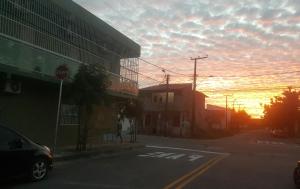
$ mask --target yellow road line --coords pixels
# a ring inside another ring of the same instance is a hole
[[[190,177],[186,180],[181,183],[181,184],[176,187],[176,189],[180,189],[182,188],[195,179],[204,173],[210,168],[216,164],[220,161],[226,157],[224,156],[223,156],[219,158],[214,161],[210,164],[205,167],[201,170]]]
[[[168,185],[163,188],[165,189],[169,189],[173,188],[178,184],[181,182],[182,182],[187,179],[191,176],[207,166],[208,165],[217,159],[219,157],[213,157],[215,158],[211,159],[207,162],[198,167],[192,171],[188,173],[177,179]]]
[[[177,179],[166,186],[162,189],[169,189],[174,188],[179,189],[185,186],[193,180],[202,174],[218,162],[228,156],[218,156],[220,157],[215,157],[209,160],[209,161],[190,172]]]

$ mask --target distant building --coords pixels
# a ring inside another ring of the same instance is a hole
[[[168,88],[168,98],[167,113],[166,110],[166,99],[167,85],[159,85],[151,86],[146,88],[140,89],[139,94],[139,99],[143,102],[144,110],[143,121],[142,125],[140,129],[143,133],[148,134],[158,135],[179,136],[185,136],[187,137],[191,135],[190,131],[192,115],[192,96],[193,98],[192,83],[187,83],[185,84],[170,84]],[[206,95],[202,93],[197,91],[196,94],[196,105],[195,118],[196,132],[200,130],[205,128],[205,124],[204,120],[205,114],[205,101]]]
[[[112,97],[113,105],[109,107],[99,107],[92,117],[95,125],[100,128],[94,132],[95,140],[99,140],[96,135],[101,129],[115,127],[117,118],[117,102],[129,98],[136,98],[138,91],[137,71],[138,67],[138,58],[140,54],[140,46],[136,43],[106,23],[72,1],[68,0],[0,0],[0,123],[16,129],[33,139],[47,145],[53,144],[59,87],[55,74],[56,68],[61,65],[66,65],[71,72],[65,83],[71,82],[80,65],[95,63],[101,65],[106,69],[111,81],[109,92]],[[79,121],[79,114],[78,105],[68,104],[67,99],[63,99],[61,124],[59,130],[58,145],[63,146],[76,144]]]
[[[206,113],[206,120],[208,128],[213,129],[220,129],[222,130],[226,128],[226,108],[214,105],[207,104]],[[227,120],[228,126],[227,124],[228,128],[231,121],[231,116],[232,112],[229,108],[227,111]]]

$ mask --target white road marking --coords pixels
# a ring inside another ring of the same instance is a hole
[[[218,152],[210,151],[206,151],[193,149],[183,148],[172,147],[166,146],[160,146],[146,145],[147,148],[150,148],[165,149],[180,150],[185,151],[196,152],[210,154],[225,155],[229,155],[229,153]]]
[[[166,157],[166,159],[170,159],[175,160],[177,159],[185,156],[185,154],[176,154]]]
[[[195,154],[190,156],[189,157],[189,161],[194,161],[200,158],[203,158],[205,156]]]
[[[161,154],[156,156],[156,157],[161,158],[162,158],[175,154],[173,153],[163,153]]]
[[[257,140],[257,142],[255,143],[260,144],[266,144],[269,145],[267,144],[278,145],[283,145],[284,143],[283,142],[271,141],[267,141]]]
[[[191,162],[195,161],[196,160],[204,157],[203,155],[195,154],[190,155],[188,156],[185,154],[180,154],[161,152],[149,152],[151,153],[141,154],[136,156],[143,157],[149,157],[169,159],[174,160],[181,158],[185,156],[187,156],[187,160]]]
[[[140,157],[152,157],[159,158],[174,159],[174,160],[182,157],[186,155],[184,154],[177,154],[173,153],[157,152],[151,152],[149,153],[137,155]]]
[[[150,152],[150,153],[138,155],[140,157],[157,157],[155,156],[160,155],[164,153],[165,152]]]

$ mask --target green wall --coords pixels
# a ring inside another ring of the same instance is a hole
[[[17,68],[20,73],[24,72],[33,76],[39,75],[40,79],[47,80],[51,78],[55,79],[55,72],[56,68],[60,65],[66,64],[70,71],[70,78],[74,77],[79,67],[80,63],[67,58],[62,57],[50,52],[33,47],[17,41],[13,40],[0,36],[0,64],[13,67],[13,68]]]
[[[46,82],[17,76],[12,76],[15,80],[21,81],[22,86],[22,90],[21,94],[11,94],[0,91],[0,123],[15,129],[36,142],[52,147],[54,139],[54,134],[55,128],[59,86],[53,83]],[[75,145],[77,136],[77,126],[64,126],[59,128],[59,135],[58,142],[59,146]],[[0,83],[5,83],[2,78]]]

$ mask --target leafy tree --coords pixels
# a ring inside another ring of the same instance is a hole
[[[264,121],[268,126],[272,128],[285,129],[287,130],[290,136],[294,136],[295,132],[295,126],[298,121],[299,124],[299,112],[298,107],[300,106],[299,95],[300,93],[294,90],[294,92],[290,89],[283,92],[281,97],[276,97],[272,98],[269,105],[265,105],[264,108]]]
[[[251,119],[251,117],[245,110],[241,110],[239,111],[235,111],[232,113],[232,117],[231,124],[232,129],[236,129],[238,130],[241,125],[245,125],[249,123]]]
[[[143,110],[143,107],[141,102],[137,100],[129,100],[120,104],[120,108],[122,111],[120,115],[122,120],[125,116],[126,117],[130,119],[137,119],[141,118]]]
[[[109,82],[108,77],[105,72],[104,68],[96,64],[82,64],[79,69],[70,87],[70,95],[72,99],[75,103],[79,105],[80,113],[80,124],[78,132],[78,140],[77,149],[82,150],[86,149],[86,147],[89,131],[91,128],[89,124],[90,116],[93,111],[94,105],[100,105],[104,103],[106,98],[107,98],[106,91]]]

